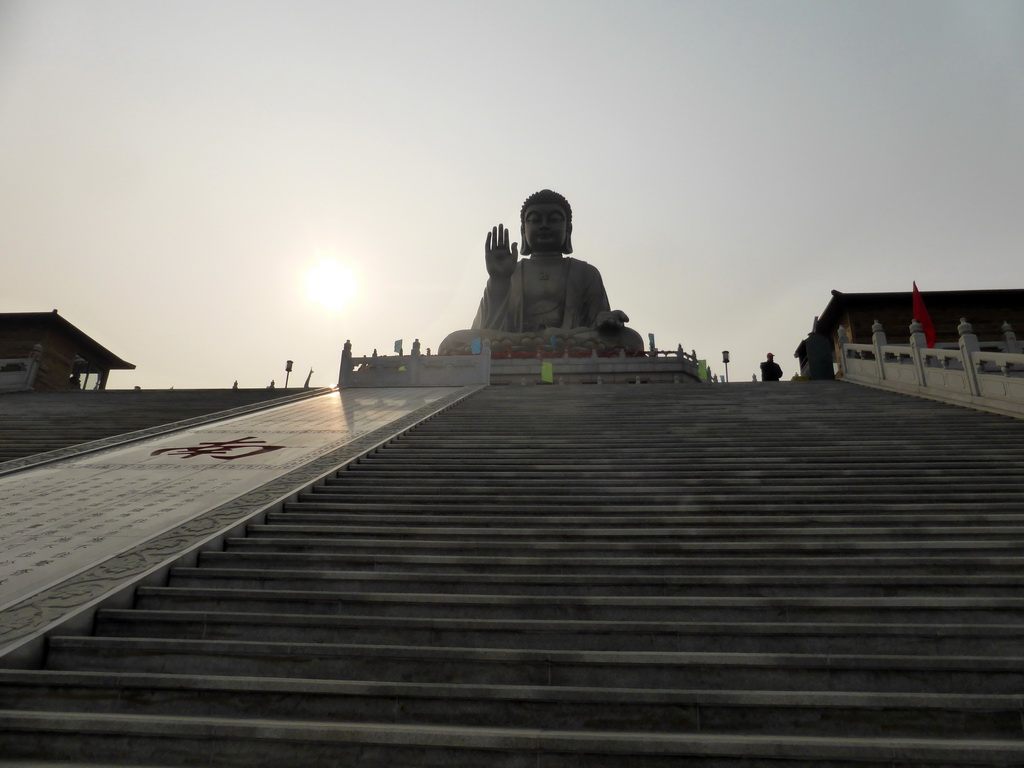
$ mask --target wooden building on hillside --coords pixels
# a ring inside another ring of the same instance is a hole
[[[833,289],[831,299],[823,311],[815,320],[813,333],[797,348],[795,355],[800,361],[801,371],[806,376],[814,359],[808,349],[824,348],[815,337],[824,337],[832,354],[832,361],[838,361],[838,328],[844,327],[851,343],[872,343],[872,326],[876,320],[882,324],[890,344],[908,344],[910,335],[909,326],[914,318],[912,292],[844,293]],[[1002,349],[1003,327],[1006,322],[1018,333],[1024,332],[1024,289],[999,289],[994,290],[931,291],[920,293],[936,329],[936,347],[957,347],[959,338],[957,328],[962,318],[971,323],[983,349]]]
[[[136,366],[121,359],[52,310],[52,312],[0,313],[0,375],[11,384],[0,388],[45,391],[77,389],[105,389],[110,370],[133,370]],[[25,386],[18,386],[17,382],[23,378]]]

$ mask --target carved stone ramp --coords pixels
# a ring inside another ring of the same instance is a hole
[[[0,766],[50,765],[219,766],[642,766],[1018,766],[1024,764],[1024,430],[1017,420],[834,382],[712,385],[489,387],[372,452],[191,566],[175,568],[166,583],[139,587],[133,608],[100,610],[93,635],[51,637],[44,669],[0,672]]]

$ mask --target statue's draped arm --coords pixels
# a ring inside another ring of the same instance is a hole
[[[570,258],[567,280],[566,303],[563,318],[563,327],[572,328],[595,328],[599,313],[610,311],[610,306],[600,273],[596,268],[585,262]]]

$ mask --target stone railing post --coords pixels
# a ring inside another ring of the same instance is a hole
[[[338,388],[344,388],[352,385],[352,359],[351,342],[347,339],[343,347],[339,377]]]
[[[924,369],[925,367],[924,357],[922,350],[927,348],[927,339],[923,331],[922,325],[918,320],[914,319],[909,327],[910,335],[910,343],[911,353],[917,384],[922,387],[927,386]]]
[[[837,331],[838,354],[839,372],[840,376],[846,376],[847,360],[845,347],[849,342],[849,337],[845,327],[840,325]],[[757,380],[755,375],[753,380]]]
[[[1022,351],[1019,343],[1011,325],[1005,320],[1001,328],[1006,353],[1013,354],[1018,354]]]
[[[491,366],[491,343],[490,339],[484,339],[482,345],[482,350],[479,361],[480,369],[480,376],[479,383],[484,384],[490,384]]]
[[[410,376],[410,380],[413,386],[419,385],[420,381],[420,360],[421,352],[419,339],[415,338],[413,343],[408,364],[408,368]]]
[[[961,322],[957,329],[959,336],[959,346],[965,375],[970,393],[975,396],[980,396],[980,389],[975,366],[973,353],[980,351],[980,345],[971,325],[965,318],[961,318]]]
[[[35,379],[38,373],[44,349],[40,342],[34,345],[29,357],[28,369],[26,375],[25,385],[27,389],[33,389]]]
[[[876,319],[872,325],[872,343],[874,350],[878,375],[880,380],[885,380],[884,357],[883,347],[887,344],[887,339],[882,324]]]

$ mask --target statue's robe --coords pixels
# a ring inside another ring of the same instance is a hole
[[[564,308],[560,329],[594,328],[599,313],[611,310],[600,273],[598,269],[581,260],[565,257],[567,264],[565,283]],[[509,289],[503,299],[495,298],[496,293],[489,278],[472,328],[476,330],[485,329],[521,333],[535,331],[539,329],[524,326],[524,282],[523,273],[525,260],[519,260],[510,279]]]

